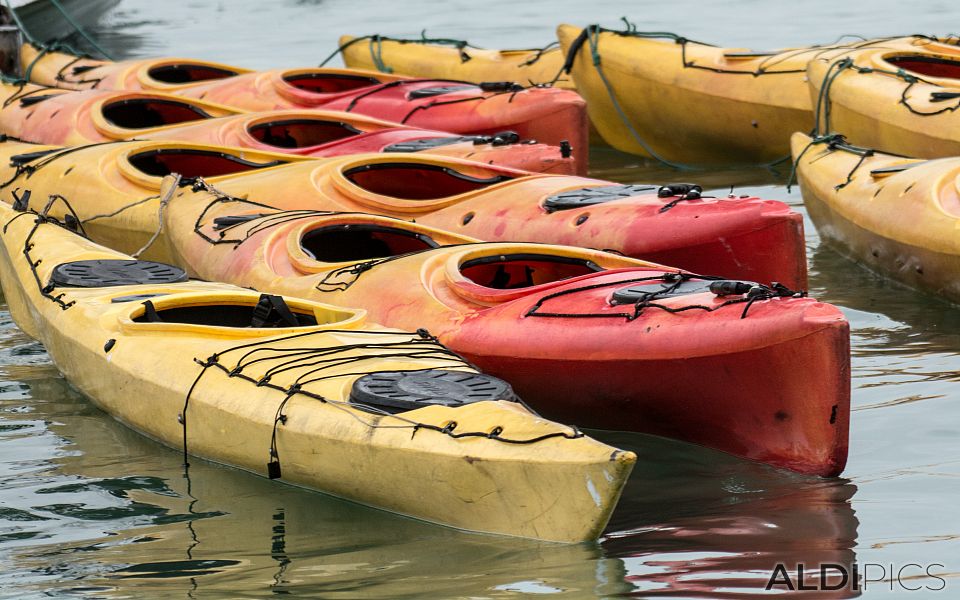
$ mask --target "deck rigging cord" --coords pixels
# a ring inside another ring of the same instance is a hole
[[[567,431],[559,430],[534,437],[521,439],[502,436],[504,428],[498,425],[489,431],[457,431],[457,421],[450,421],[442,426],[421,422],[368,405],[328,398],[308,389],[309,385],[336,378],[359,377],[381,372],[381,370],[354,370],[352,365],[389,358],[411,358],[450,364],[446,366],[433,365],[428,368],[391,370],[395,372],[417,373],[439,368],[468,368],[473,367],[461,357],[438,342],[436,338],[421,329],[414,334],[392,331],[339,330],[331,329],[276,337],[224,349],[203,360],[195,358],[201,369],[185,396],[183,409],[178,418],[183,428],[183,463],[188,466],[187,416],[191,397],[209,369],[217,369],[227,377],[240,379],[259,387],[267,387],[283,394],[275,412],[267,472],[271,478],[281,477],[279,452],[277,446],[278,430],[287,423],[288,414],[283,411],[292,398],[299,396],[319,401],[346,412],[351,418],[372,429],[411,429],[411,440],[419,431],[432,431],[455,439],[472,438],[485,438],[508,444],[531,444],[553,438],[578,439],[584,435],[574,426]],[[297,347],[283,348],[281,343],[323,335],[356,336],[356,343],[309,348]],[[243,372],[257,364],[268,367],[259,375],[253,376]],[[388,341],[367,341],[362,338],[370,336],[393,337]],[[227,362],[224,357],[237,354],[237,358]],[[274,381],[283,377],[289,380],[279,384]]]
[[[4,224],[2,231],[6,235],[9,225],[16,220],[25,216],[33,216],[34,223],[24,240],[23,255],[26,259],[41,296],[57,304],[62,310],[66,310],[75,305],[75,301],[64,301],[65,292],[55,295],[56,285],[52,282],[44,284],[41,280],[37,269],[42,262],[42,258],[34,258],[31,254],[35,247],[32,240],[42,224],[51,224],[60,227],[86,238],[86,233],[76,212],[65,197],[57,194],[50,195],[45,207],[39,212],[29,209],[29,192],[18,198],[14,208],[20,212]],[[66,218],[62,222],[48,215],[55,203],[64,203],[67,211]]]
[[[749,310],[755,302],[774,298],[805,297],[807,292],[792,290],[779,283],[775,282],[768,286],[743,282],[745,286],[736,287],[730,295],[740,296],[714,305],[693,304],[680,306],[671,306],[655,302],[678,290],[684,282],[695,280],[718,282],[729,282],[725,278],[714,276],[700,275],[684,272],[676,272],[659,275],[612,281],[566,289],[543,296],[525,313],[525,317],[558,318],[621,318],[630,323],[640,317],[647,308],[657,309],[673,314],[693,310],[711,312],[733,305],[745,304],[740,319],[747,318]],[[572,313],[545,312],[541,310],[544,304],[556,298],[586,291],[645,282],[663,282],[670,284],[661,289],[645,293],[634,303],[632,312]]]
[[[848,143],[843,135],[834,133],[817,136],[812,139],[797,156],[793,163],[793,167],[787,183],[788,193],[795,181],[798,167],[801,160],[811,148],[817,145],[826,144],[827,148],[832,151],[841,150],[859,156],[859,160],[849,172],[844,181],[834,186],[835,192],[843,189],[853,181],[853,177],[863,164],[867,158],[874,156],[877,151],[875,149],[857,146]],[[907,157],[891,153],[884,152],[888,155],[906,159]]]
[[[367,215],[361,212],[313,210],[309,209],[285,210],[244,198],[240,198],[226,194],[201,178],[188,183],[193,186],[193,191],[205,191],[214,197],[200,213],[194,224],[194,233],[203,240],[212,245],[225,244],[239,246],[255,235],[269,229],[310,217]],[[427,248],[389,256],[358,261],[343,266],[325,273],[322,279],[315,285],[315,289],[320,292],[346,291],[366,272],[378,265],[421,253],[430,250]],[[216,205],[234,203],[259,208],[266,212],[215,218],[213,222],[213,229],[219,232],[215,239],[203,231],[205,217]],[[243,228],[242,237],[227,238],[228,233],[238,228]],[[468,243],[447,245],[443,247],[463,246],[472,245]]]
[[[901,92],[898,104],[902,105],[912,114],[924,117],[957,111],[960,107],[960,92],[931,92],[929,102],[944,102],[948,100],[957,100],[957,102],[932,111],[921,111],[911,104],[909,94],[915,85],[922,84],[939,87],[938,84],[901,68],[897,70],[858,66],[853,57],[848,56],[831,62],[823,78],[815,108],[815,120],[814,135],[827,134],[831,133],[832,100],[831,93],[834,84],[841,74],[850,71],[859,74],[878,74],[900,79],[906,84]]]

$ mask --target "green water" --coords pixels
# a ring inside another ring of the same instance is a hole
[[[540,596],[580,598],[616,596],[734,598],[761,592],[775,563],[943,564],[936,573],[950,573],[944,598],[960,586],[960,406],[957,401],[960,360],[960,314],[954,306],[883,281],[823,246],[807,222],[812,295],[841,306],[852,325],[854,409],[846,479],[820,480],[792,475],[691,446],[631,434],[598,434],[604,441],[637,451],[641,459],[606,533],[598,543],[566,546],[467,534],[390,515],[198,461],[185,479],[179,455],[131,432],[96,409],[61,378],[42,348],[16,329],[5,312],[0,312],[0,598],[254,598],[280,594],[316,598],[498,598]],[[663,6],[602,2],[468,2],[204,1],[169,3],[123,0],[94,33],[118,56],[172,54],[225,61],[257,68],[314,64],[334,47],[339,33],[431,34],[461,37],[489,46],[538,46],[548,40],[556,21],[615,23],[625,12],[644,29],[671,29],[702,40],[762,48],[828,41],[842,34],[946,33],[960,13],[951,3],[925,3],[921,9],[887,0],[871,3],[869,10],[821,0],[803,3],[679,1]],[[798,191],[784,188],[785,174],[759,170],[683,174],[710,187],[782,199],[803,211]],[[677,174],[612,151],[594,151],[593,175],[625,182],[660,182],[677,179]],[[920,593],[890,592],[888,583],[875,583],[867,589],[867,596],[905,597]]]

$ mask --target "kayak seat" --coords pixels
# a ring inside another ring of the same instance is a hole
[[[495,174],[488,178],[473,177],[441,165],[417,163],[374,163],[349,169],[344,172],[345,177],[360,188],[378,195],[405,200],[436,200],[483,189],[492,185],[513,179],[509,175]]]
[[[554,282],[603,271],[604,269],[591,261],[578,258],[540,254],[516,254],[483,257],[466,261],[460,266],[460,273],[478,285],[493,289],[521,289]]]
[[[945,57],[922,55],[901,55],[897,56],[885,57],[885,60],[896,67],[922,76],[952,79],[960,79],[960,61],[950,59]]]
[[[255,170],[285,164],[287,161],[277,160],[260,163],[246,160],[234,155],[216,151],[192,149],[171,148],[146,151],[130,156],[129,161],[131,165],[147,175],[161,177],[176,173],[186,178],[201,177],[212,177]]]
[[[381,83],[374,77],[357,75],[326,73],[309,73],[291,74],[283,77],[284,81],[294,87],[308,92],[320,94],[333,94],[367,87]]]
[[[324,262],[341,262],[360,261],[402,255],[436,248],[440,245],[428,236],[407,230],[376,225],[356,224],[348,224],[319,228],[306,232],[300,242],[301,248],[310,256],[316,260]]]
[[[278,328],[309,327],[318,325],[316,318],[312,315],[291,310],[282,297],[263,293],[256,304],[231,304],[223,303],[201,304],[189,304],[158,309],[150,299],[143,302],[144,312],[132,320],[143,323],[174,323],[239,328]]]
[[[289,119],[255,124],[248,128],[248,133],[262,143],[285,149],[302,148],[316,146],[356,136],[364,132],[349,124],[342,122],[314,119]]]
[[[208,65],[187,64],[158,65],[149,69],[148,73],[151,78],[164,83],[177,84],[224,79],[238,75],[239,72]],[[74,73],[78,73],[75,68]]]
[[[110,103],[103,107],[102,114],[107,121],[116,126],[131,129],[137,129],[164,126],[212,118],[211,115],[199,108],[188,103],[169,100],[142,98],[133,98]]]

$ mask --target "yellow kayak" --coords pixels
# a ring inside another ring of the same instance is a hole
[[[170,57],[126,60],[118,62],[94,59],[35,47],[31,44],[24,44],[21,48],[21,67],[25,78],[32,82],[47,86],[71,89],[119,89],[170,92],[189,86],[251,72],[250,70],[230,65],[194,59]]]
[[[960,242],[956,233],[960,223],[960,157],[926,161],[899,157],[849,145],[838,137],[813,141],[809,136],[798,133],[792,137],[793,152],[797,162],[797,175],[809,214],[822,236],[859,263],[915,288],[941,295],[956,302],[960,301]]]
[[[564,60],[564,54],[555,42],[541,49],[492,49],[478,48],[458,40],[399,39],[373,35],[360,37],[343,34],[339,41],[344,63],[347,67],[393,73],[419,78],[448,79],[477,83],[497,81],[510,81],[528,85],[552,83],[560,73]],[[576,89],[569,75],[563,74],[556,84],[559,88]]]
[[[41,341],[66,377],[101,408],[130,427],[190,455],[198,456],[398,513],[463,529],[562,542],[578,542],[596,538],[607,522],[636,457],[593,440],[572,428],[541,419],[515,400],[505,382],[478,373],[425,332],[408,333],[367,323],[364,312],[258,293],[227,285],[187,281],[184,272],[168,265],[138,260],[96,245],[44,216],[0,206],[4,234],[0,246],[0,277],[12,317],[24,331]]]
[[[715,47],[671,34],[605,30],[594,25],[587,29],[561,24],[557,34],[568,61],[573,54],[572,71],[578,92],[587,100],[589,116],[603,138],[615,149],[668,162],[702,165],[762,164],[789,156],[789,136],[795,131],[810,131],[814,116],[806,88],[805,71],[807,62],[818,56],[831,56],[847,46],[840,45],[755,52],[746,49]]]
[[[63,196],[68,202],[57,202],[51,208],[51,214],[61,220],[69,214],[80,221],[91,238],[112,248],[143,258],[170,262],[161,233],[159,215],[168,200],[161,197],[160,188],[163,177],[175,173],[187,178],[200,176],[216,182],[232,174],[272,168],[294,162],[318,160],[286,154],[176,142],[144,141],[97,143],[66,148],[8,141],[0,144],[0,200],[12,205],[18,198],[41,210],[51,195]]]
[[[905,155],[928,158],[948,157],[960,154],[960,115],[956,112],[960,104],[960,49],[955,38],[943,41],[932,38],[916,36],[888,41],[875,47],[865,48],[833,58],[823,57],[808,63],[809,92],[819,109],[817,121],[817,133],[841,133],[853,144]]]

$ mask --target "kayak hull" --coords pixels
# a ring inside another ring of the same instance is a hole
[[[675,271],[608,253],[549,245],[506,243],[473,244],[418,223],[347,213],[336,215],[270,214],[220,230],[215,224],[232,216],[259,215],[257,206],[225,201],[210,204],[190,195],[175,197],[165,217],[175,261],[199,277],[364,308],[375,318],[393,324],[418,324],[479,365],[515,384],[541,413],[560,415],[591,427],[652,433],[694,443],[809,474],[832,476],[842,471],[846,459],[849,410],[849,329],[838,309],[806,298],[779,298],[751,304],[705,293],[658,299],[648,308],[613,302],[613,294],[632,285],[650,284]],[[341,232],[388,228],[430,237],[442,247],[393,256],[384,262],[327,262],[326,252],[316,235],[339,228]]]
[[[822,133],[842,133],[850,143],[906,156],[929,158],[948,157],[960,154],[959,120],[954,108],[955,102],[948,96],[960,91],[960,68],[960,48],[953,44],[927,38],[914,37],[892,40],[878,47],[846,53],[842,57],[851,61],[852,67],[838,69],[833,66],[840,58],[813,60],[808,65],[809,92],[814,101],[820,98],[826,75],[836,73],[825,91],[819,126],[830,130]],[[947,76],[940,77],[927,73],[926,69],[942,69]],[[935,100],[936,94],[948,94],[947,100]],[[903,77],[918,77],[916,82]],[[911,66],[924,71],[910,71]],[[829,121],[825,115],[829,106]]]
[[[801,217],[783,203],[751,197],[681,199],[675,196],[658,197],[657,186],[634,186],[621,195],[616,184],[582,177],[536,174],[451,158],[431,157],[421,153],[360,155],[320,161],[296,156],[179,142],[157,141],[119,143],[71,150],[29,174],[8,165],[10,157],[36,151],[37,147],[10,142],[0,145],[0,179],[11,183],[0,189],[0,199],[12,204],[25,189],[30,189],[35,207],[52,193],[68,197],[93,238],[126,252],[135,252],[154,239],[142,257],[169,260],[158,216],[161,200],[159,171],[143,172],[131,162],[161,150],[168,156],[199,152],[226,159],[213,161],[219,171],[191,160],[175,167],[186,176],[201,175],[225,194],[250,198],[274,208],[365,212],[412,220],[459,235],[486,241],[522,241],[559,244],[609,250],[643,260],[647,258],[703,274],[746,279],[767,283],[778,281],[795,290],[806,287],[806,266]],[[548,198],[586,189],[589,193],[613,188],[615,199],[585,206],[548,210]],[[53,210],[62,218],[66,209],[58,204]]]
[[[494,50],[467,46],[463,48],[413,40],[396,40],[388,38],[365,39],[343,34],[339,39],[344,64],[351,69],[382,70],[373,59],[374,53],[389,72],[420,78],[450,79],[477,83],[496,81],[512,81],[526,85],[551,83],[559,75],[565,56],[559,47],[527,50]],[[567,89],[575,89],[569,76],[562,76],[556,86]]]
[[[870,269],[915,288],[960,302],[960,247],[954,234],[960,214],[956,178],[960,172],[960,161],[954,158],[924,161],[874,152],[868,157],[824,144],[813,144],[810,137],[797,133],[793,138],[794,152],[799,158],[797,172],[805,204],[822,237],[842,253]],[[901,216],[909,211],[911,218],[905,221]]]
[[[814,114],[806,93],[803,70],[812,53],[784,50],[777,56],[733,58],[743,49],[709,47],[693,42],[678,43],[672,40],[622,36],[612,32],[599,33],[597,44],[604,80],[591,59],[589,41],[581,47],[573,64],[572,72],[578,92],[587,100],[591,120],[605,141],[618,150],[668,161],[701,165],[756,165],[784,159],[789,153],[788,135],[797,130],[810,130]],[[566,55],[583,29],[561,24],[556,33]],[[750,75],[766,64],[777,65],[759,76]],[[616,106],[621,109],[630,123],[626,125]]]

